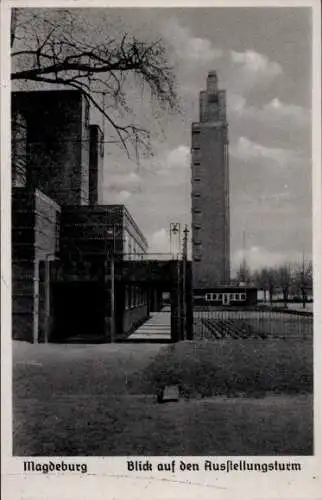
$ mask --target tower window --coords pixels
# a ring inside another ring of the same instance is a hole
[[[220,102],[218,100],[218,95],[216,94],[208,94],[208,102],[211,103],[216,103]]]

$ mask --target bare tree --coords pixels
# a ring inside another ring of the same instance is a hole
[[[295,271],[295,276],[294,280],[296,289],[300,292],[303,307],[305,309],[308,298],[308,294],[312,292],[313,282],[313,276],[312,261],[305,262],[303,258],[303,262],[299,265]]]
[[[247,259],[243,259],[237,271],[236,278],[238,285],[242,283],[247,284],[251,283],[252,279],[252,275],[251,270],[246,260]]]
[[[253,275],[253,281],[258,290],[259,290],[263,291],[264,295],[264,302],[267,302],[267,280],[265,279],[265,275],[263,272],[263,270],[256,270]]]
[[[135,151],[151,152],[150,131],[134,122],[130,121],[131,110],[126,89],[126,82],[130,75],[134,77],[131,81],[141,86],[142,92],[149,90],[149,96],[162,107],[168,110],[177,110],[178,106],[173,68],[168,64],[167,52],[162,40],[144,41],[125,33],[119,38],[104,36],[104,41],[99,43],[91,42],[95,39],[94,26],[84,28],[77,12],[59,9],[13,9],[11,29],[12,63],[11,81],[32,81],[47,85],[64,86],[78,90],[86,97],[92,106],[102,114],[129,156],[131,145]]]
[[[275,269],[266,267],[254,273],[254,279],[256,286],[264,291],[264,299],[266,303],[267,292],[268,292],[270,304],[272,304],[273,296],[276,289],[276,284],[277,282],[276,277],[276,273]]]
[[[284,264],[282,265],[276,269],[276,283],[281,289],[282,290],[284,306],[287,307],[288,304],[289,294],[292,284],[293,280],[293,276],[290,264]]]

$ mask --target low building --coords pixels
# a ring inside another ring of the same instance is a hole
[[[113,337],[125,335],[148,317],[148,297],[145,288],[137,284],[125,286],[120,279],[122,271],[122,261],[139,259],[147,252],[148,242],[124,205],[98,205],[85,207],[64,207],[62,211],[60,261],[56,268],[53,290],[53,298],[56,322],[52,329],[51,336],[53,340],[61,340],[62,337],[67,338],[71,335],[87,337],[93,335],[98,338],[109,340]],[[136,249],[136,254],[127,254],[129,244]],[[78,306],[84,304],[83,310]]]
[[[89,125],[89,102],[80,92],[72,90],[48,91],[16,92],[12,94],[12,273],[13,307],[12,312],[13,338],[33,342],[79,338],[86,335],[108,341],[131,330],[147,317],[147,296],[139,285],[121,286],[118,280],[121,261],[141,258],[147,251],[147,241],[130,214],[123,205],[102,205],[104,138],[98,125]]]
[[[122,271],[122,260],[139,259],[147,252],[147,241],[124,205],[105,205],[73,207],[62,207],[38,190],[28,190],[24,188],[14,188],[12,200],[12,255],[13,299],[13,334],[15,339],[37,342],[87,338],[92,338],[109,341],[113,337],[127,334],[148,316],[148,298],[146,289],[138,284],[128,284],[124,286],[119,277]],[[129,241],[138,250],[136,255],[125,254],[126,245]]]

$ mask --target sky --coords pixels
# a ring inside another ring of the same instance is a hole
[[[168,50],[169,60],[174,68],[182,112],[168,115],[158,112],[148,99],[131,85],[128,96],[136,121],[146,126],[151,132],[154,157],[141,160],[139,165],[110,143],[105,146],[103,196],[104,203],[125,203],[148,239],[151,252],[169,252],[169,225],[171,221],[190,225],[190,161],[191,123],[198,120],[198,93],[205,88],[208,70],[217,70],[219,87],[227,91],[229,135],[231,246],[232,269],[236,269],[244,256],[253,269],[301,260],[303,254],[310,259],[312,249],[311,182],[311,27],[309,8],[214,8],[89,9],[86,14],[86,29],[93,40],[104,37],[108,25],[108,34],[118,36],[124,30],[146,40],[162,38]],[[92,113],[91,120],[100,123],[102,119]]]

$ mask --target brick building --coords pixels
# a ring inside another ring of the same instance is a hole
[[[116,289],[118,263],[125,259],[138,258],[147,251],[147,242],[126,208],[121,205],[103,206],[101,189],[103,172],[104,138],[99,126],[89,124],[89,104],[79,91],[61,91],[17,92],[12,94],[12,283],[13,305],[13,338],[31,341],[61,340],[73,336],[90,334],[109,341],[112,335],[129,331],[147,316],[147,298],[137,286],[127,290]],[[114,309],[118,302],[118,312]]]
[[[226,115],[226,98],[225,91],[218,89],[216,72],[209,72],[207,80],[207,89],[200,92],[200,112],[199,122],[192,123],[192,141],[191,145],[192,165],[192,189],[191,193],[192,209],[192,249],[193,271],[193,288],[206,288],[229,283],[230,275],[230,231],[229,208],[229,176],[228,153],[228,127]]]

